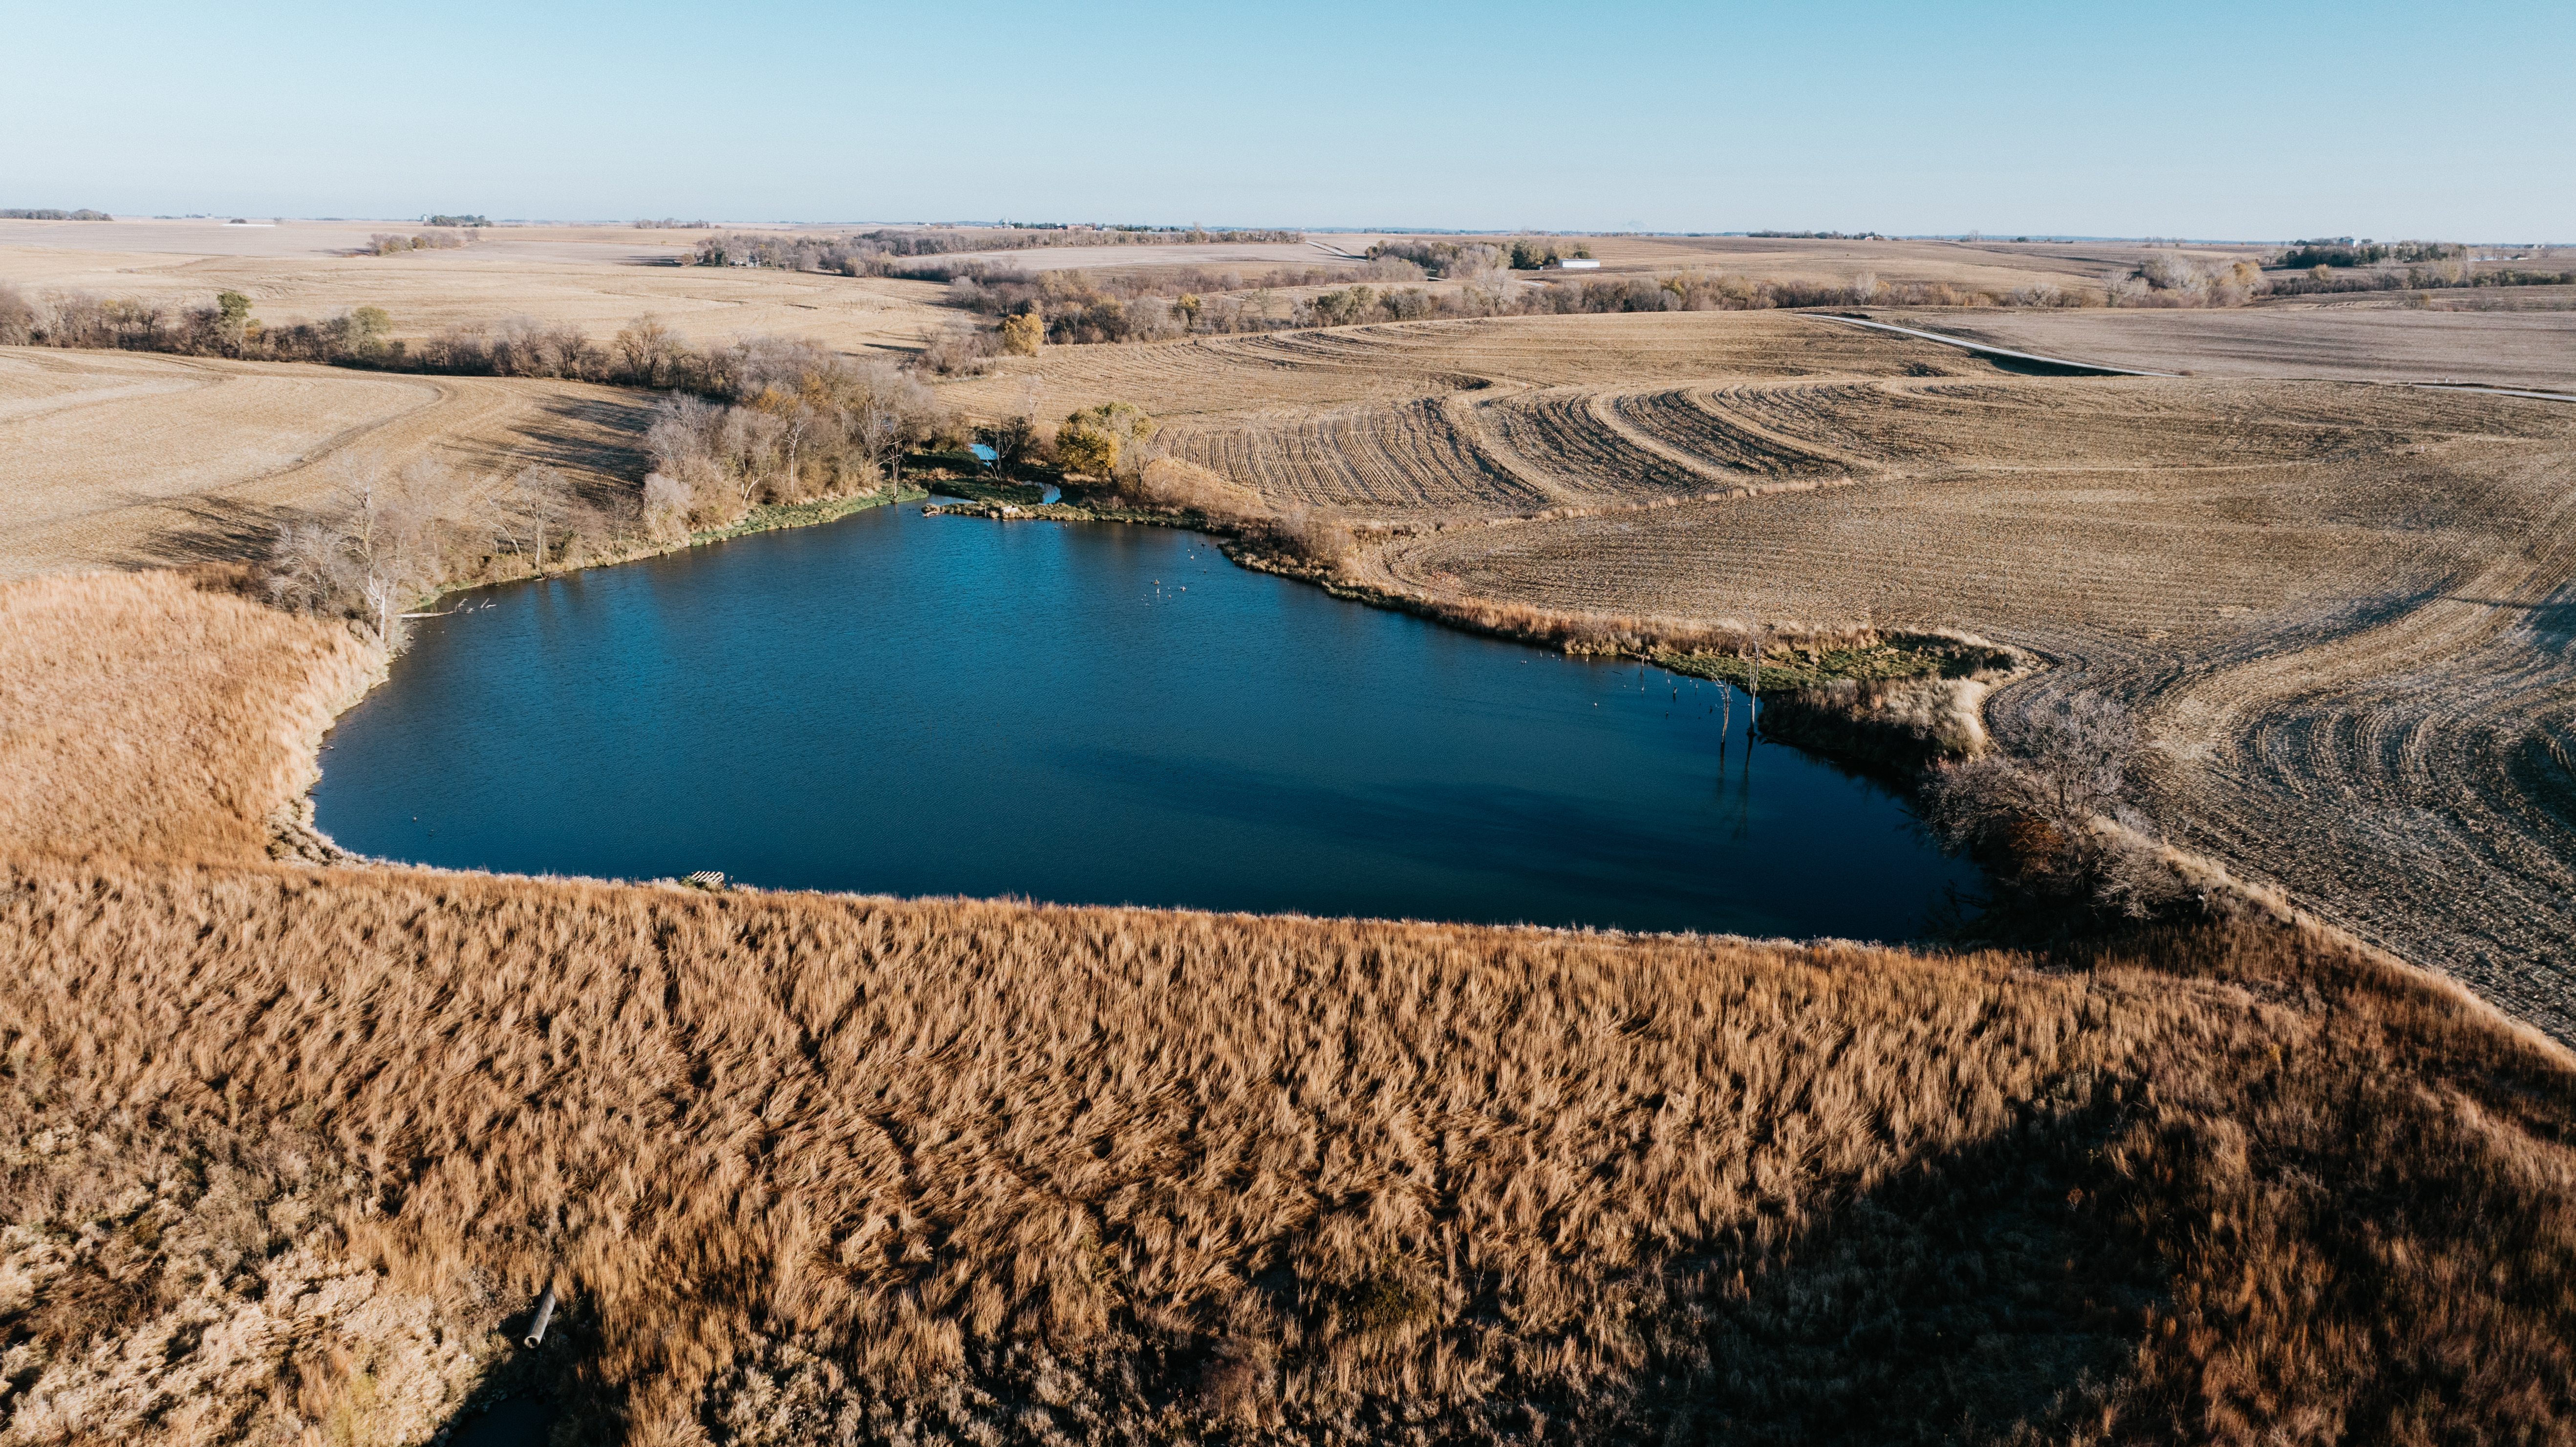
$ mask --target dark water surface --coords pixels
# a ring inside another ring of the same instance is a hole
[[[465,595],[466,613],[425,621],[390,679],[332,732],[316,797],[320,826],[346,848],[395,859],[514,872],[645,878],[712,869],[761,886],[1380,916],[1895,939],[1918,934],[1945,886],[1973,876],[1932,849],[1888,792],[1781,745],[1747,745],[1741,695],[1726,737],[1720,688],[1645,668],[1581,662],[1329,598],[1318,589],[1234,568],[1199,536],[1157,529],[924,517],[911,504],[608,569]]]

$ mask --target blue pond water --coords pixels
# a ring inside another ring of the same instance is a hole
[[[1640,667],[1583,662],[1332,599],[1317,589],[1234,568],[1199,536],[1156,529],[926,517],[910,504],[639,563],[465,595],[458,615],[425,620],[391,678],[331,733],[317,795],[318,823],[348,849],[404,860],[514,872],[645,878],[712,869],[761,886],[1488,921],[1899,939],[1919,934],[1946,887],[1974,879],[1931,847],[1888,791],[1786,747],[1747,741],[1745,700],[1715,687]]]

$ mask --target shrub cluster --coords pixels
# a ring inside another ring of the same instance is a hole
[[[369,253],[381,256],[416,250],[462,248],[471,242],[471,232],[458,228],[435,228],[415,234],[375,233],[369,237]]]
[[[2253,261],[2239,260],[2231,263],[2203,262],[2177,253],[2153,257],[2136,269],[2113,269],[2102,276],[2107,304],[2117,307],[2229,307],[2242,305],[2273,287]]]
[[[2104,695],[2065,696],[2023,718],[1999,725],[2006,747],[1938,770],[1924,788],[1924,819],[1945,845],[1972,856],[2019,903],[2132,919],[2157,918],[2193,901],[2186,881],[2167,863],[2152,827],[2129,800],[2128,777],[2141,747],[2134,721],[2123,705]]]
[[[404,614],[422,598],[447,587],[544,572],[551,565],[575,566],[603,551],[624,551],[651,539],[657,529],[635,496],[621,491],[590,495],[550,466],[528,466],[493,485],[469,485],[441,464],[424,461],[391,471],[372,459],[352,456],[338,463],[338,480],[324,501],[281,522],[256,572],[258,588],[271,603],[293,613],[357,622],[385,648],[400,646]]]
[[[1058,428],[1054,438],[1057,461],[1066,472],[1102,479],[1118,476],[1123,452],[1132,470],[1143,462],[1139,451],[1156,435],[1158,423],[1128,403],[1112,401],[1074,412]]]
[[[262,592],[289,612],[355,620],[387,647],[399,644],[404,610],[441,588],[528,574],[682,538],[691,530],[736,522],[755,504],[796,502],[896,485],[902,451],[951,434],[950,417],[922,385],[885,363],[853,363],[811,342],[762,338],[727,349],[722,392],[714,397],[677,393],[663,401],[644,440],[654,466],[641,485],[583,489],[551,467],[527,466],[496,485],[468,485],[441,466],[423,462],[395,472],[360,456],[346,460],[327,500],[281,523],[258,572]]]
[[[655,467],[644,483],[641,508],[648,528],[661,532],[726,525],[758,503],[790,503],[897,483],[902,453],[935,440],[955,440],[955,422],[925,386],[888,363],[844,358],[807,339],[766,338],[737,344],[725,353],[723,379],[711,396],[678,393],[664,400],[645,439]]]
[[[1367,254],[1373,259],[1397,259],[1422,267],[1424,273],[1446,279],[1470,279],[1500,270],[1538,270],[1566,258],[1590,258],[1590,248],[1576,242],[1560,250],[1558,243],[1543,237],[1521,237],[1506,241],[1445,241],[1405,238],[1373,244]]]

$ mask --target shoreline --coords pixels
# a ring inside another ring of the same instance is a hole
[[[693,531],[678,540],[606,552],[552,569],[538,569],[512,577],[486,578],[443,587],[421,600],[433,606],[453,596],[484,588],[539,581],[589,570],[644,561],[760,533],[824,524],[876,507],[926,499],[932,493],[900,483],[890,496],[886,490],[823,497],[798,503],[754,505],[743,519],[720,528]],[[441,611],[403,614],[405,618],[443,616]]]
[[[739,537],[836,521],[872,507],[924,501],[924,516],[961,516],[1008,522],[1109,523],[1196,531],[1239,567],[1317,586],[1336,599],[1526,646],[1557,648],[1569,656],[1642,663],[1737,688],[1756,700],[1755,726],[1765,737],[1835,765],[1880,775],[1899,788],[1914,789],[1947,763],[1976,757],[1993,747],[1982,720],[1987,694],[2047,666],[2034,654],[1965,633],[1729,627],[1553,613],[1525,605],[1457,603],[1348,579],[1338,569],[1264,551],[1255,532],[1204,513],[997,500],[1034,487],[965,482],[965,496],[936,486],[958,480],[939,476],[931,484],[756,508],[734,525],[691,533],[685,540],[586,561],[567,573],[645,560]],[[409,869],[433,868],[346,851],[315,825],[312,789],[320,782],[320,741],[344,714],[390,675],[391,655],[380,650],[365,683],[339,699],[306,739],[311,764],[301,791],[272,814],[272,858],[317,865]],[[2158,841],[2141,840],[2175,876],[2189,883],[2212,912],[2254,915],[2287,925],[2301,917],[2295,906],[2268,885],[2237,879],[2223,864]],[[1756,641],[1749,653],[1683,646],[1732,636]],[[553,576],[533,574],[465,585],[438,595]],[[2131,832],[2103,819],[2098,827],[2125,835]]]

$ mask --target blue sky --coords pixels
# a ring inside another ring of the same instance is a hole
[[[1262,225],[1688,230],[1776,227],[2271,238],[2322,234],[2576,241],[2569,104],[2576,4],[2415,5],[1663,4],[1030,4],[348,4],[20,6],[8,26],[11,79],[0,95],[0,205],[384,218],[455,209],[510,217],[780,220],[1059,219]]]

